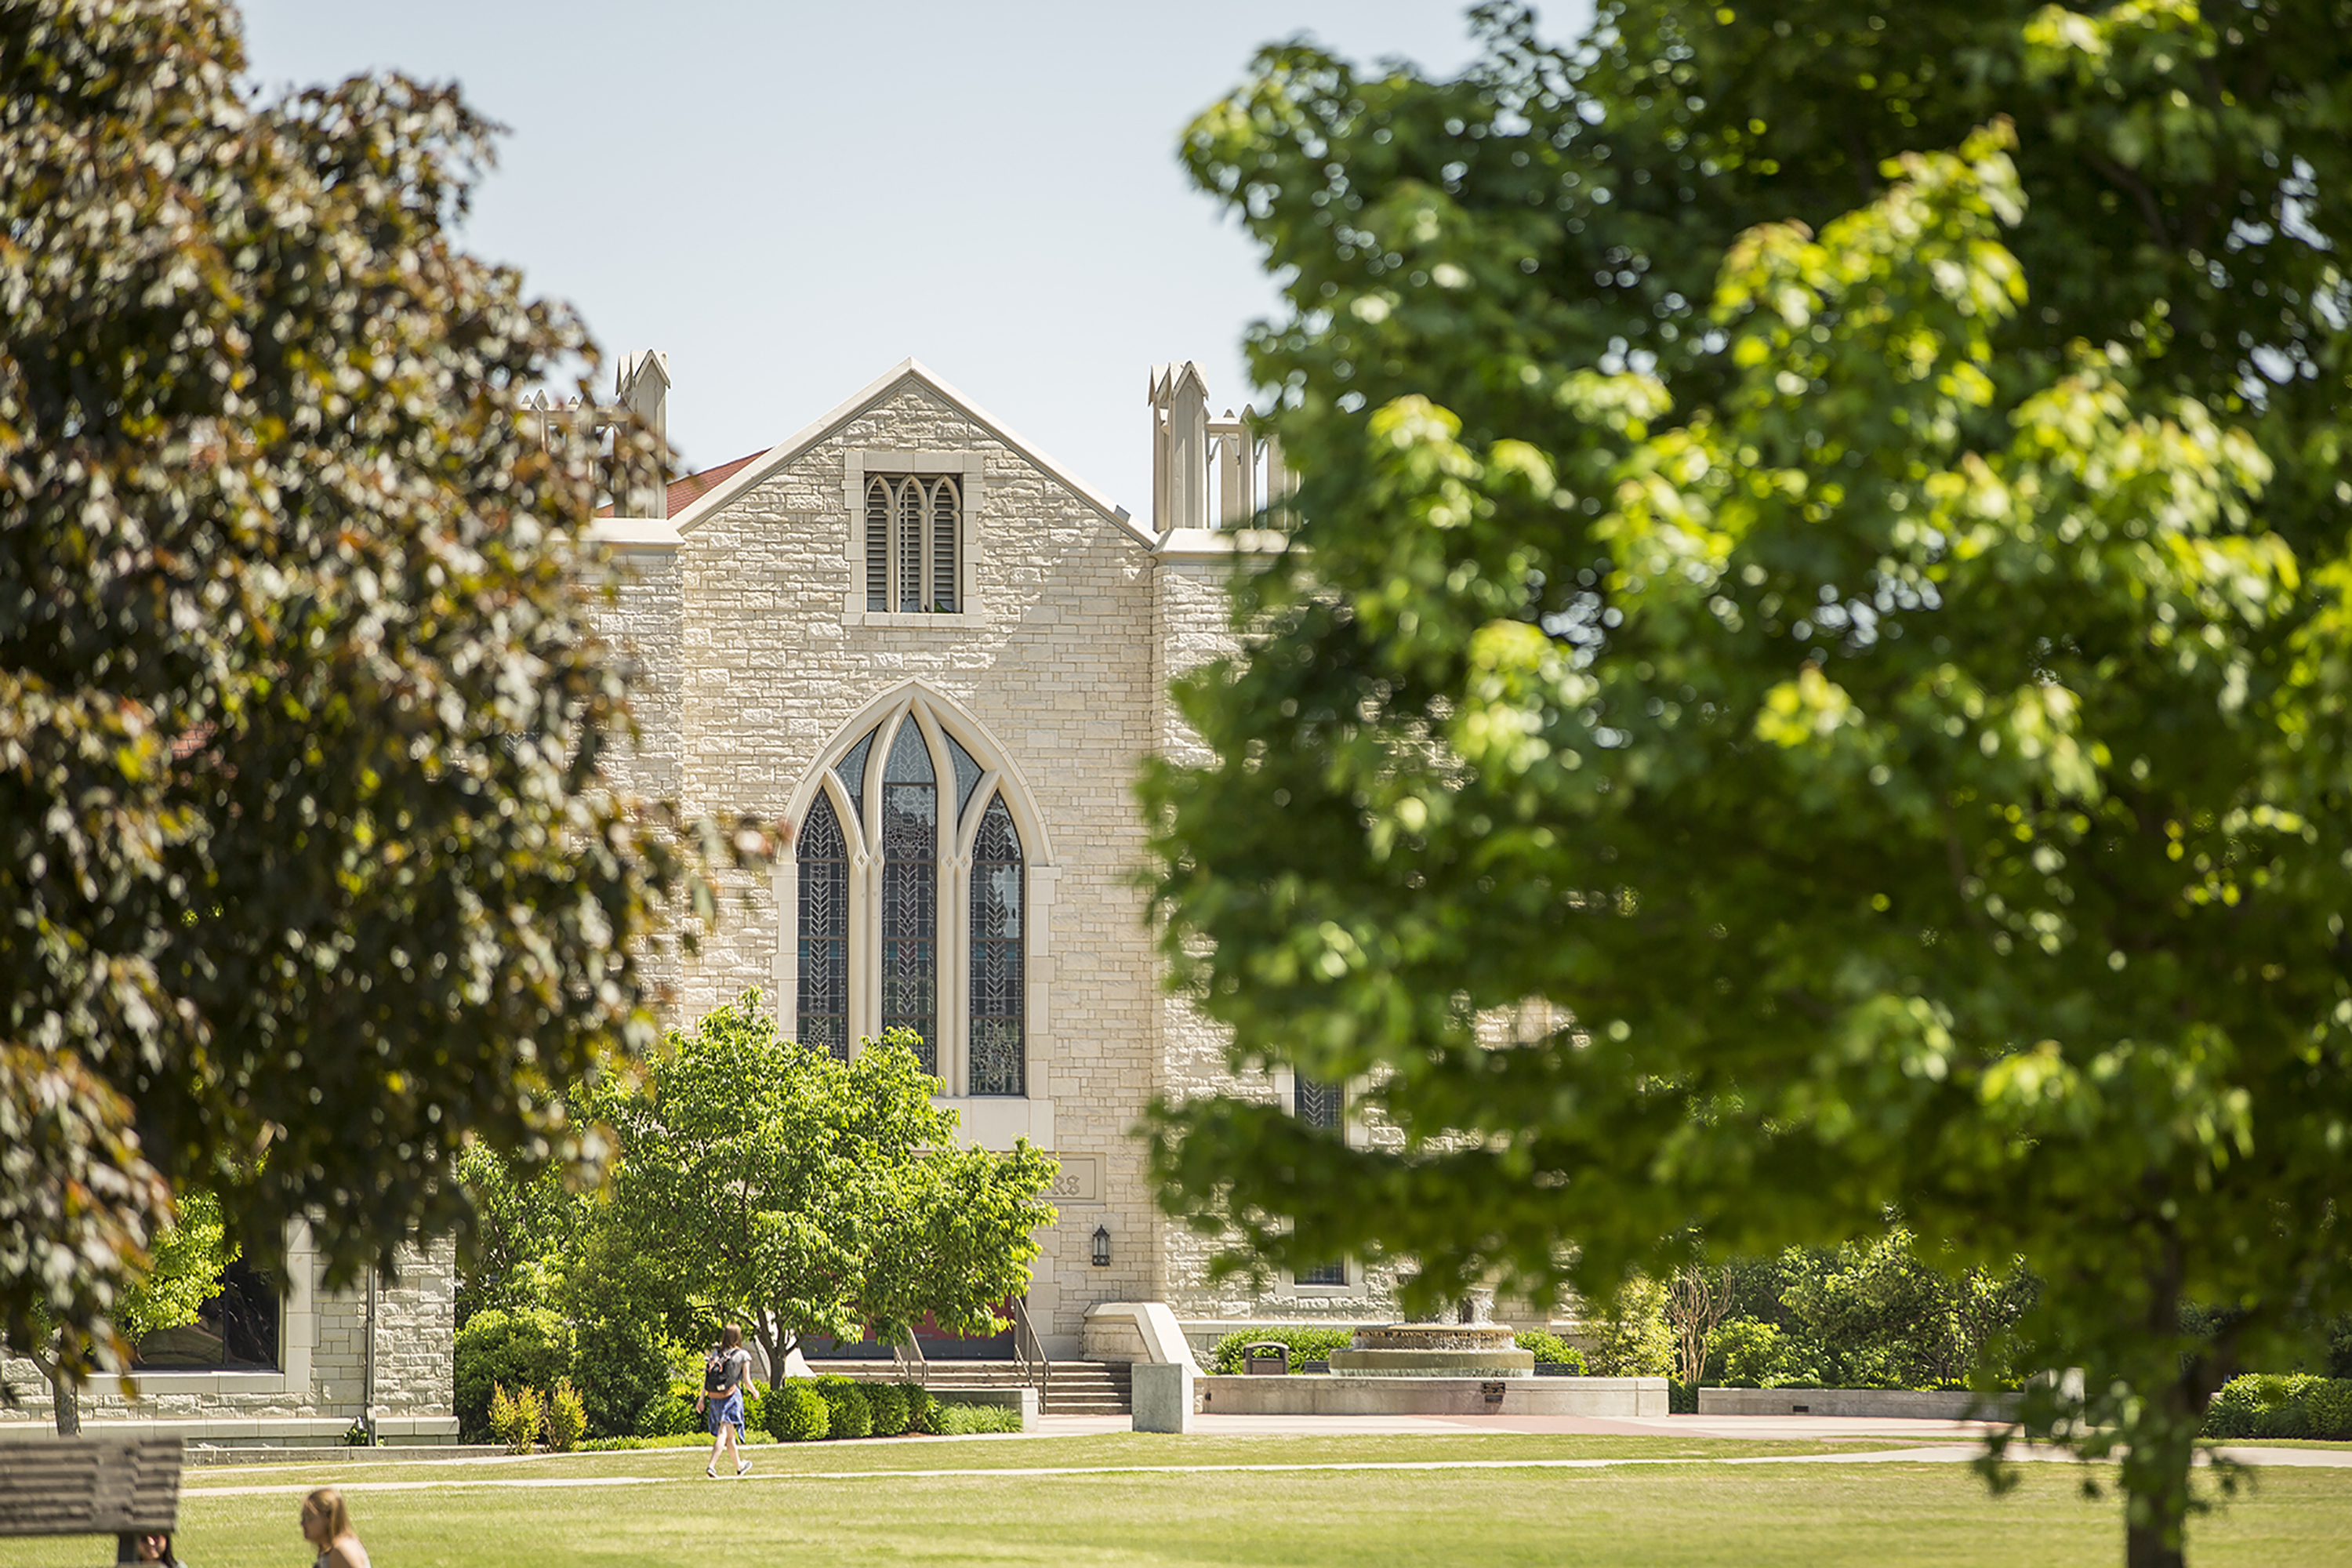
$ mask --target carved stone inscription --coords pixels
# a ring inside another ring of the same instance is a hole
[[[1103,1156],[1099,1154],[1059,1153],[1055,1155],[1061,1169],[1045,1194],[1048,1200],[1059,1205],[1103,1204]]]

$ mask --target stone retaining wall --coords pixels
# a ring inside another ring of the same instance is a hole
[[[1702,1387],[1697,1393],[1699,1415],[1812,1415],[1947,1420],[1972,1419],[2011,1420],[2015,1415],[2022,1395],[2015,1394],[1979,1395],[1965,1392],[1865,1389],[1807,1389],[1789,1387],[1768,1389]]]

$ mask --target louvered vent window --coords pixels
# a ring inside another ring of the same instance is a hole
[[[960,482],[952,477],[877,476],[868,482],[865,524],[866,609],[900,613],[952,613],[961,609],[960,578],[962,502]]]

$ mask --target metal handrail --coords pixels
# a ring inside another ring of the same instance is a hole
[[[914,1336],[910,1332],[892,1344],[894,1363],[903,1375],[912,1367],[912,1381],[927,1387],[929,1372],[928,1361]]]
[[[1051,1366],[1027,1312],[1023,1299],[1017,1296],[1009,1299],[1014,1325],[1013,1344],[1016,1361],[1025,1382],[1033,1378],[1038,1390],[1038,1408],[1041,1415],[1047,1409],[1050,1389]]]

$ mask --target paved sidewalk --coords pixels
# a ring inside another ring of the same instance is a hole
[[[1790,1441],[1902,1438],[1931,1443],[1975,1440],[1998,1425],[1985,1422],[1828,1416],[1669,1416],[1608,1418],[1541,1415],[1196,1415],[1192,1430],[1196,1434],[1229,1436],[1448,1436],[1481,1433],[1676,1437]],[[1129,1416],[1041,1415],[1036,1436],[1094,1435],[1130,1430]]]

